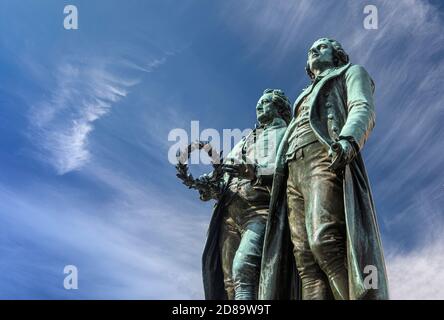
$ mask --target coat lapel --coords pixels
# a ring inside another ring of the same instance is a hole
[[[327,82],[331,79],[337,77],[350,67],[352,65],[349,63],[339,68],[335,69],[326,75],[317,83],[313,85],[314,84],[312,84],[303,91],[296,100],[293,107],[293,115],[295,115],[299,106],[299,105],[303,98],[304,98],[309,94],[311,93],[312,97],[310,100],[309,110],[311,110],[314,103],[319,92],[325,84]]]
[[[304,89],[303,91],[298,97],[295,102],[293,106],[293,116],[295,116],[297,111],[298,106],[302,100],[304,98],[309,94],[312,88],[312,83],[311,85]]]

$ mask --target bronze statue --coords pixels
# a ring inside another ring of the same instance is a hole
[[[228,155],[224,158],[222,166],[216,166],[213,173],[200,178],[199,181],[211,181],[210,187],[206,189],[202,187],[200,192],[202,200],[207,200],[212,196],[216,201],[208,232],[208,237],[203,255],[203,279],[206,299],[221,299],[252,300],[257,298],[264,235],[267,218],[277,149],[284,134],[291,115],[291,103],[281,90],[266,89],[258,102],[256,108],[257,119],[259,124],[252,132],[235,145]],[[221,169],[224,173],[218,185],[214,183],[214,176],[220,176]],[[191,185],[183,172],[179,175],[186,185]]]
[[[259,299],[388,299],[387,277],[373,199],[364,163],[360,153],[375,124],[375,115],[373,98],[374,82],[362,66],[350,64],[348,56],[338,42],[331,39],[323,38],[316,41],[309,50],[306,71],[311,80],[311,85],[306,88],[294,103],[293,116],[278,151],[269,215],[265,236],[259,294]],[[365,280],[370,266],[377,272],[377,284],[370,286]]]

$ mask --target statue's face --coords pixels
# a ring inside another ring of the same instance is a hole
[[[273,95],[272,93],[267,93],[262,96],[259,100],[256,107],[256,111],[257,119],[260,124],[267,124],[272,122],[274,118],[279,117],[277,106],[273,103],[272,99]]]
[[[322,71],[330,67],[334,66],[333,48],[331,42],[325,39],[320,39],[315,42],[311,47],[308,52],[308,61],[310,69],[313,72],[314,69],[320,70]]]

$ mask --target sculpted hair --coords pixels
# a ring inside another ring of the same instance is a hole
[[[333,62],[335,67],[339,67],[344,65],[348,63],[349,61],[349,57],[339,42],[333,39],[325,38],[321,38],[315,41],[316,42],[321,40],[325,40],[329,41],[332,46],[333,50]],[[315,77],[311,71],[307,60],[306,68],[306,72],[312,81]]]
[[[289,99],[282,90],[278,89],[267,89],[265,90],[264,90],[263,94],[268,94],[272,93],[272,99],[273,103],[277,106],[279,115],[287,124],[287,126],[290,122],[291,118],[291,103]]]

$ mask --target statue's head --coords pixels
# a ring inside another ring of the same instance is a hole
[[[288,124],[291,118],[291,104],[290,100],[286,97],[283,91],[278,89],[266,89],[261,97],[258,102],[256,107],[256,111],[257,119],[260,124],[266,124],[270,123],[277,117],[281,118]]]
[[[306,67],[306,71],[310,78],[313,80],[315,77],[313,69],[322,70],[335,67],[339,67],[348,63],[349,62],[349,58],[347,54],[344,50],[339,42],[335,40],[327,38],[322,38],[315,41],[311,47],[308,52],[308,58]]]

